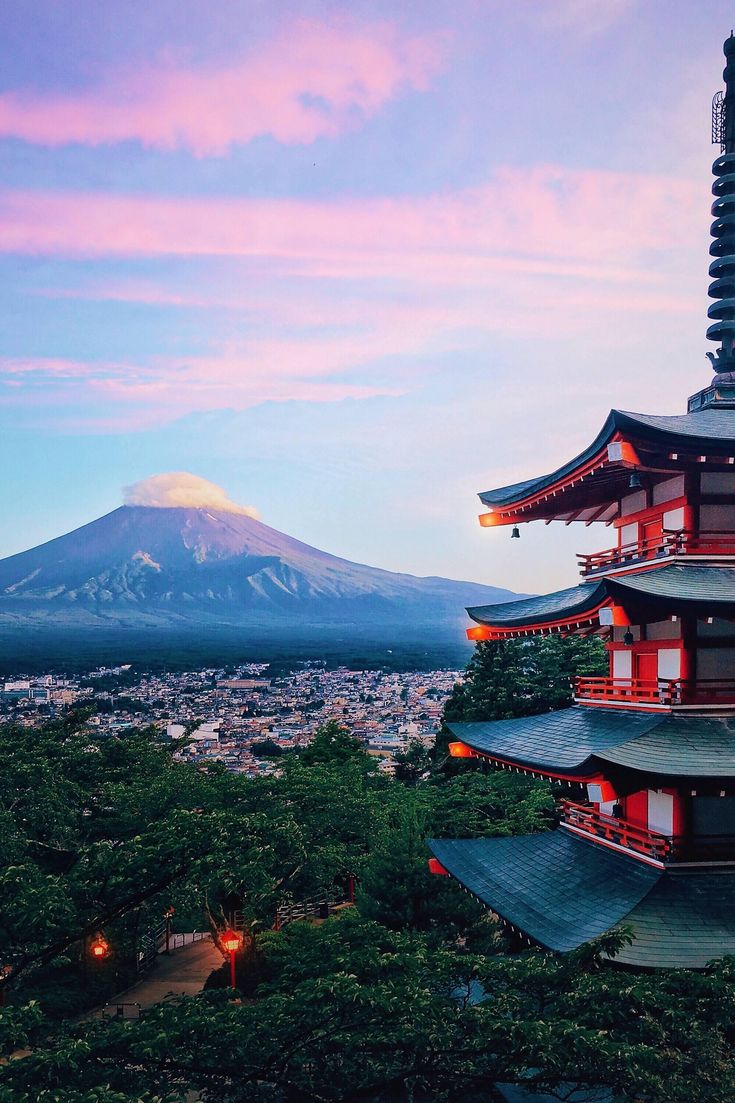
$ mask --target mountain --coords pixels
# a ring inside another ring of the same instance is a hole
[[[0,561],[0,628],[122,627],[268,629],[303,631],[333,625],[416,631],[457,629],[466,621],[464,606],[509,600],[518,595],[495,587],[434,577],[416,577],[353,563],[306,545],[246,515],[205,508],[172,508],[126,505],[57,539]]]

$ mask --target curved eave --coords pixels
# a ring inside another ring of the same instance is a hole
[[[735,568],[707,564],[663,563],[633,571],[621,576],[606,577],[553,593],[493,605],[467,608],[468,615],[482,630],[468,630],[469,639],[500,639],[536,632],[578,630],[586,626],[599,628],[599,613],[602,608],[614,604],[630,614],[630,621],[615,619],[614,623],[638,623],[636,616],[645,619],[653,610],[663,615],[689,612],[735,618]]]
[[[600,432],[590,445],[575,458],[551,473],[481,493],[479,498],[492,512],[485,524],[510,524],[517,520],[554,519],[590,521],[611,519],[617,498],[625,491],[630,472],[630,463],[609,462],[606,447],[616,440],[624,440],[647,447],[657,456],[664,467],[668,464],[675,470],[687,462],[698,462],[702,456],[713,461],[730,462],[735,458],[735,409],[707,409],[682,415],[660,416],[612,410]]]
[[[506,838],[447,840],[428,840],[429,848],[440,863],[464,888],[505,921],[545,948],[559,952],[567,952],[600,935],[623,920],[654,886],[661,875],[661,870],[587,842],[561,829],[547,833]]]
[[[452,735],[475,755],[500,765],[551,778],[582,782],[609,775],[612,766],[658,777],[678,778],[721,779],[735,777],[735,718],[674,716],[595,707],[574,706],[570,708],[528,717],[482,722],[458,722],[447,725]]]
[[[621,710],[575,706],[570,708],[533,716],[485,722],[461,722],[448,724],[452,735],[476,754],[504,765],[518,766],[531,772],[540,773],[548,777],[584,781],[600,773],[600,766],[593,757],[647,733],[659,719],[646,714],[628,713]]]
[[[505,838],[449,840],[428,840],[429,848],[447,872],[476,898],[509,925],[546,949],[565,954],[608,931],[622,926],[632,931],[634,941],[614,958],[614,963],[641,968],[673,968],[704,969],[710,961],[735,952],[735,869],[697,870],[662,870],[587,841],[561,829],[543,834]]]
[[[596,582],[584,583],[552,594],[535,596],[508,603],[466,608],[468,615],[478,624],[502,631],[515,628],[548,627],[589,617],[598,610],[606,598],[604,579]]]

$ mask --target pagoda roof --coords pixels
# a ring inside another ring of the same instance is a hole
[[[653,452],[680,453],[687,456],[735,457],[735,408],[709,408],[679,415],[649,415],[612,409],[601,430],[588,447],[572,459],[550,473],[483,492],[479,496],[483,504],[502,512],[522,506],[537,495],[564,484],[582,470],[593,478],[588,480],[588,489],[583,492],[578,487],[569,493],[580,506],[589,505],[595,499],[616,498],[627,483],[629,472],[623,467],[607,464],[604,450],[613,440],[624,439],[637,443]],[[538,517],[548,513],[548,506],[546,511],[537,512]],[[592,482],[598,486],[597,491],[590,489]],[[598,457],[599,464],[590,469]]]
[[[583,778],[606,772],[606,766],[612,765],[659,776],[678,777],[735,777],[735,718],[678,716],[594,707],[575,706],[570,708],[534,716],[495,721],[450,723],[448,728],[456,738],[481,755],[518,765],[531,771]]]
[[[502,918],[550,950],[567,952],[615,927],[647,895],[662,874],[660,869],[579,838],[567,831],[560,829],[540,834],[495,838],[427,841],[431,851],[448,872],[483,903]]]
[[[667,609],[675,609],[682,605],[706,607],[710,616],[718,607],[735,605],[735,568],[701,564],[665,563],[659,566],[584,582],[570,588],[552,593],[498,604],[467,608],[467,613],[477,623],[498,629],[535,628],[563,622],[573,623],[582,619],[609,601],[649,605],[664,602]]]
[[[557,952],[568,952],[611,929],[625,925],[631,928],[635,939],[616,956],[614,962],[642,968],[679,968],[702,969],[713,959],[735,952],[735,870],[663,870],[560,829],[542,834],[499,838],[452,840],[429,840],[429,847],[444,868],[487,907],[542,946]]]

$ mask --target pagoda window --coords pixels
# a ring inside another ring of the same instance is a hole
[[[691,802],[691,812],[692,834],[697,838],[707,837],[711,838],[719,836],[735,836],[735,796],[694,796]]]
[[[674,833],[674,795],[664,790],[653,790],[649,789],[647,795],[648,821],[647,825],[649,830],[671,837]]]
[[[723,503],[702,503],[700,507],[700,531],[713,533],[718,532],[735,532],[735,504]]]
[[[638,525],[636,521],[628,524],[621,526],[619,530],[620,538],[620,547],[638,542]]]
[[[735,675],[735,647],[710,647],[706,648],[698,648],[696,654],[697,681],[706,681],[722,679],[732,679]]]
[[[729,472],[703,472],[701,475],[701,480],[700,487],[703,494],[735,494],[735,473]]]
[[[647,505],[647,499],[645,490],[641,490],[623,498],[621,502],[621,516],[630,516],[646,509]]]
[[[668,619],[661,621],[657,621],[650,623],[646,626],[646,636],[647,640],[661,641],[666,640],[677,640],[681,638],[681,621],[678,619],[674,620]]]
[[[632,678],[632,652],[627,648],[624,650],[615,650],[611,652],[612,657],[611,674],[614,679],[628,679]]]
[[[681,651],[677,648],[660,648],[657,653],[658,658],[657,665],[657,676],[659,680],[671,681],[679,678],[681,674]]]
[[[679,531],[685,527],[684,514],[684,507],[677,507],[677,508],[663,512],[663,528],[668,531]]]
[[[652,500],[654,505],[662,504],[684,496],[685,490],[684,476],[680,475],[656,484],[653,488]]]

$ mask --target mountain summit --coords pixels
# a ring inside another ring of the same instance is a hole
[[[445,630],[464,622],[464,606],[508,600],[515,596],[510,591],[468,582],[401,574],[353,563],[304,544],[243,513],[215,509],[126,505],[70,533],[0,561],[0,625],[169,627],[202,625],[253,628],[281,625],[303,630],[329,624],[353,625],[358,628],[421,625]]]

